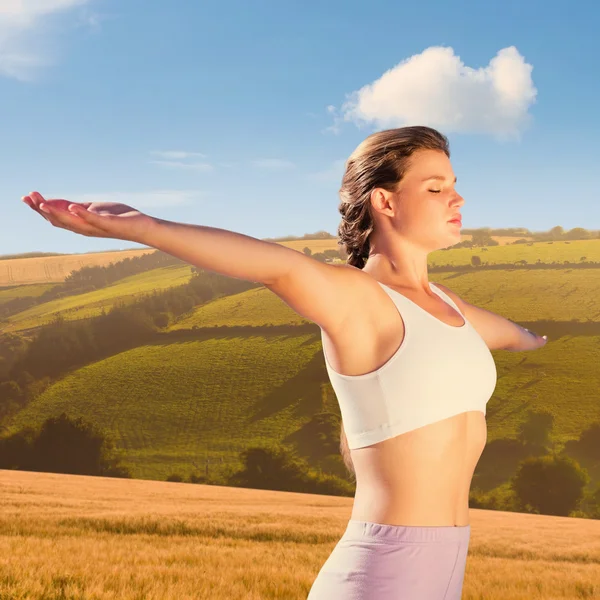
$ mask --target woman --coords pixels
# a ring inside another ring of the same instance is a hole
[[[443,286],[428,282],[427,254],[460,242],[460,209],[465,202],[455,189],[456,178],[451,167],[447,138],[429,127],[407,127],[375,133],[362,142],[348,159],[340,193],[342,221],[337,233],[349,256],[347,265],[325,264],[286,247],[222,229],[163,221],[118,203],[71,203],[62,199],[44,200],[36,191],[22,199],[53,224],[87,236],[125,239],[153,246],[197,266],[238,278],[263,283],[298,313],[321,327],[326,368],[340,405],[344,458],[356,476],[355,500],[347,529],[322,567],[309,593],[308,600],[459,600],[461,595],[470,535],[468,496],[472,475],[487,439],[485,410],[496,384],[496,369],[490,350],[463,312],[467,304]]]

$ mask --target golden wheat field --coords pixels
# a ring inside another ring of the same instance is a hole
[[[319,570],[340,537],[351,514],[352,498],[177,483],[0,470],[0,599],[35,599],[188,600],[195,599],[304,600]],[[462,600],[551,600],[600,598],[600,521],[470,509],[471,536]]]

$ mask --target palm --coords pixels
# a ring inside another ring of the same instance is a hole
[[[47,199],[43,202],[56,209],[68,210],[69,205],[76,204],[85,208],[90,212],[103,216],[130,216],[141,215],[142,213],[127,205],[114,202],[88,202],[78,203],[62,199]]]
[[[125,204],[113,202],[88,202],[78,203],[63,199],[45,199],[38,192],[34,192],[22,198],[26,203],[54,225],[90,237],[108,237],[136,241],[138,236],[146,230],[153,218]],[[69,209],[73,205],[99,217],[91,221],[75,215]],[[40,207],[42,203],[50,208],[50,213],[44,213]]]

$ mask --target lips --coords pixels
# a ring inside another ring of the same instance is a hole
[[[462,220],[459,216],[458,218],[455,218],[449,221],[451,223],[456,223],[462,225]]]

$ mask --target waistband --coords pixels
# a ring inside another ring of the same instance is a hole
[[[360,538],[364,537],[375,538],[389,541],[428,542],[459,541],[467,541],[470,537],[471,528],[470,524],[465,526],[405,526],[375,523],[366,521],[350,519],[343,537]]]

